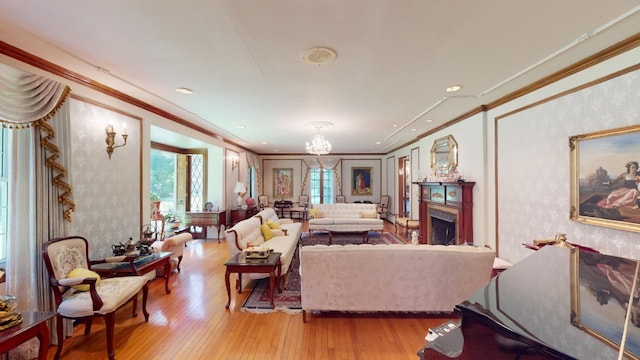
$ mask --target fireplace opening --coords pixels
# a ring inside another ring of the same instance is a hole
[[[431,244],[438,245],[456,245],[456,221],[457,215],[432,209],[430,210],[431,226]]]

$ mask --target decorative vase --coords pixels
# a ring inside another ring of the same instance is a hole
[[[411,234],[411,242],[414,246],[415,245],[419,244],[418,235],[417,231],[413,231]]]

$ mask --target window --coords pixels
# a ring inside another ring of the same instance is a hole
[[[327,203],[333,203],[333,184],[334,174],[332,169],[312,169],[310,173],[311,201],[312,204]]]
[[[161,202],[160,209],[161,213],[166,213],[170,210],[175,211],[176,207],[176,180],[177,154],[170,152],[152,149],[150,158],[151,162],[151,167],[150,171],[151,177],[151,194],[158,196]]]
[[[0,130],[0,262],[3,268],[6,260],[7,250],[7,237],[8,215],[8,159],[7,138],[8,134],[6,129],[2,127]]]

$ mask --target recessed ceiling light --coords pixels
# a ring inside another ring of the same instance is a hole
[[[394,127],[395,127],[399,126],[396,124],[391,125]]]
[[[245,125],[238,125],[237,127],[240,129],[244,129],[245,127]]]
[[[378,145],[379,145],[382,143],[379,141],[374,142]]]
[[[425,119],[425,122],[430,123],[434,120],[431,119],[427,119],[426,121]]]
[[[277,152],[280,150],[275,149],[272,151]]]
[[[447,88],[446,89],[447,92],[456,92],[462,89],[462,86],[460,85],[454,85]]]
[[[263,141],[262,144],[264,145],[269,144],[265,141]]]
[[[191,89],[183,87],[180,87],[176,88],[176,91],[183,94],[191,94],[194,92]]]
[[[416,128],[412,128],[411,131],[416,131],[417,129]]]

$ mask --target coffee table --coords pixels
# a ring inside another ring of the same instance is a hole
[[[91,270],[104,277],[130,276],[135,275],[143,275],[159,268],[164,267],[163,276],[165,280],[165,290],[168,295],[172,291],[169,289],[170,265],[170,260],[171,252],[160,252],[147,255],[122,257],[119,261],[108,261],[104,260],[98,261],[92,261]]]
[[[225,281],[228,298],[228,301],[225,307],[228,309],[231,301],[230,280],[230,273],[238,273],[238,293],[242,293],[242,273],[268,273],[269,275],[270,297],[272,309],[274,306],[274,294],[276,275],[278,280],[277,283],[279,292],[282,292],[279,279],[281,278],[281,263],[280,258],[282,254],[278,252],[272,252],[267,259],[247,259],[243,251],[241,251],[233,256],[230,260],[225,263],[226,269]]]
[[[329,245],[333,244],[332,243],[334,233],[335,234],[350,236],[362,236],[363,238],[363,243],[368,243],[369,237],[369,232],[368,230],[362,231],[344,231],[334,230],[330,230],[328,231],[329,237]]]

